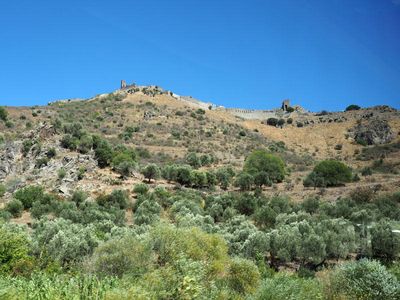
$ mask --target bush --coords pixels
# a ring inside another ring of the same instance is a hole
[[[4,107],[2,106],[0,106],[0,120],[7,121],[8,113]]]
[[[248,260],[240,258],[234,258],[231,263],[228,270],[228,277],[227,282],[231,289],[241,294],[246,295],[253,293],[259,285],[260,277],[259,271],[254,263]]]
[[[10,226],[1,224],[0,227],[0,274],[8,274],[20,263],[29,259],[28,255],[30,248],[29,241],[26,233],[17,227],[14,228]]]
[[[87,256],[91,254],[98,244],[98,240],[95,234],[93,226],[89,226],[78,224],[74,224],[70,221],[60,218],[50,221],[46,220],[42,220],[37,223],[33,232],[34,246],[34,252],[39,256],[46,256],[55,261],[63,265],[65,265],[81,261]]]
[[[49,159],[50,159],[55,157],[57,153],[56,154],[56,150],[55,148],[51,148],[47,150],[46,155]]]
[[[350,168],[343,163],[335,160],[327,160],[319,162],[315,167],[313,171],[306,178],[303,183],[304,186],[325,187],[335,186],[339,186],[352,180],[352,173]]]
[[[3,197],[6,191],[6,187],[2,184],[0,184],[0,198]]]
[[[39,186],[29,186],[24,188],[23,188],[14,193],[14,198],[18,200],[20,200],[24,207],[24,209],[28,209],[32,207],[33,202],[42,199],[44,195],[43,188]]]
[[[125,274],[129,274],[135,276],[135,277],[144,274],[149,269],[153,262],[153,257],[151,257],[151,250],[138,240],[132,237],[126,236],[126,237],[110,240],[100,245],[95,251],[91,259],[94,270],[99,276],[116,276],[121,277]]]
[[[347,106],[345,110],[345,111],[360,110],[361,108],[360,106],[353,104],[348,106]]]
[[[263,150],[254,151],[246,158],[244,166],[244,171],[252,175],[255,175],[260,172],[264,172],[269,178],[272,182],[280,182],[284,179],[285,175],[285,167],[284,163],[280,157],[270,154]]]
[[[300,278],[299,277],[283,273],[266,279],[262,282],[254,297],[255,300],[277,300],[286,299],[307,300],[311,300],[324,299],[322,287],[317,280]]]
[[[23,210],[23,206],[22,202],[16,199],[14,199],[12,200],[6,204],[5,209],[7,211],[15,218],[21,217]]]
[[[67,174],[65,169],[64,168],[60,168],[57,173],[58,175],[58,177],[61,181],[64,177],[65,179],[66,174]]]
[[[148,185],[144,184],[136,184],[133,189],[134,192],[138,194],[146,194],[149,190],[149,189]]]
[[[278,126],[283,126],[285,123],[285,119],[279,119],[277,123]]]
[[[47,165],[49,161],[50,160],[46,157],[41,158],[37,159],[35,163],[35,167],[39,169],[45,166],[47,166]]]
[[[290,106],[288,107],[287,107],[286,111],[290,113],[295,111],[296,110],[292,107]]]
[[[267,121],[267,125],[274,126],[275,128],[278,124],[278,119],[276,118],[268,118]]]
[[[143,175],[148,181],[150,184],[151,179],[157,179],[160,177],[161,173],[161,172],[158,166],[154,164],[150,164],[141,170]]]
[[[354,262],[348,262],[340,266],[332,273],[331,280],[331,287],[334,299],[342,299],[347,296],[351,299],[369,299],[373,300],[380,299],[398,299],[400,296],[400,285],[396,278],[386,270],[386,268],[378,262],[364,259]]]
[[[101,206],[109,208],[110,207],[115,207],[121,209],[126,209],[128,206],[128,196],[126,192],[121,190],[114,190],[111,194],[107,195],[102,195],[96,198],[96,202]]]
[[[93,137],[93,147],[95,150],[95,158],[98,162],[99,167],[102,168],[109,166],[113,157],[113,151],[111,147],[108,142],[96,136]]]
[[[27,154],[28,154],[30,150],[33,145],[33,142],[30,140],[25,140],[24,142],[23,140],[22,148],[22,152],[23,156],[27,156]]]
[[[71,150],[76,150],[78,146],[79,140],[78,138],[74,137],[69,134],[65,134],[67,135],[64,135],[60,142],[60,143],[62,147]]]
[[[249,191],[251,188],[254,182],[254,179],[252,175],[248,173],[242,172],[237,177],[235,181],[235,186],[240,188],[240,190],[245,191]]]
[[[292,124],[293,123],[293,119],[292,118],[288,118],[286,122],[288,123],[286,124]]]
[[[136,164],[134,161],[128,160],[120,163],[114,167],[114,170],[122,176],[122,178],[125,178],[130,176],[135,168]]]
[[[394,233],[392,227],[389,222],[385,220],[381,220],[378,224],[371,228],[371,240],[372,256],[381,260],[385,262],[389,263],[396,259],[399,253],[400,249],[400,238],[398,233]]]

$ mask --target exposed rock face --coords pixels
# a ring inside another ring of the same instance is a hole
[[[366,123],[361,123],[356,126],[351,130],[353,137],[356,141],[360,141],[364,142],[369,145],[383,144],[388,143],[392,141],[394,137],[393,131],[392,131],[390,126],[386,120],[376,119],[365,122]]]
[[[5,144],[4,150],[0,152],[0,179],[4,178],[8,175],[14,172],[15,172],[16,167],[15,162],[17,155],[20,151],[20,145],[19,145],[15,143],[10,143],[6,145]]]

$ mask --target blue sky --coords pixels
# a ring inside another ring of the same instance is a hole
[[[216,0],[76,1],[21,1],[3,1],[0,8],[0,105],[27,105],[44,104],[54,99],[88,97],[118,88],[120,79],[139,84],[155,84],[175,92],[229,107],[268,108],[279,106],[282,99],[287,98],[311,110],[340,110],[353,103],[365,106],[385,104],[400,108],[400,0],[282,0],[278,1],[258,0]]]

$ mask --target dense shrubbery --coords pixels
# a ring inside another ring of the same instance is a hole
[[[347,106],[345,110],[345,111],[360,110],[361,108],[360,106],[353,104],[348,106]]]
[[[8,116],[8,112],[6,110],[3,106],[0,106],[0,120],[1,120],[5,122],[7,121]]]
[[[322,161],[315,166],[313,171],[306,178],[303,183],[306,187],[312,186],[315,187],[329,187],[342,185],[352,180],[352,172],[350,168],[343,163],[335,160],[326,160]]]
[[[255,176],[264,177],[261,181],[266,183],[270,181],[275,182],[280,182],[284,179],[285,175],[285,165],[282,159],[274,155],[262,150],[256,150],[251,153],[245,160],[244,171]]]
[[[263,150],[254,151],[246,158],[243,170],[234,170],[228,166],[212,169],[215,159],[207,154],[188,153],[184,160],[174,160],[188,164],[170,164],[160,167],[151,158],[140,164],[140,169],[147,182],[134,185],[132,191],[116,190],[108,194],[97,194],[94,198],[79,190],[64,198],[46,192],[39,186],[28,186],[14,192],[13,197],[0,212],[1,221],[30,212],[33,224],[30,229],[0,223],[0,296],[18,299],[29,293],[57,299],[83,298],[106,299],[317,299],[325,298],[394,299],[399,296],[398,263],[400,247],[399,235],[396,231],[400,217],[400,194],[377,194],[370,189],[357,188],[346,197],[329,203],[313,195],[299,204],[280,194],[272,194],[274,190],[280,192],[275,184],[283,181],[291,165],[286,166],[282,159],[287,149],[283,143],[270,144],[267,152]],[[99,137],[87,134],[78,123],[58,127],[64,131],[63,146],[84,153],[93,153],[100,167],[109,167],[124,177],[129,176],[138,163],[138,158],[148,155],[123,145],[116,145]],[[351,171],[346,165],[337,161],[321,161],[304,181],[304,186],[325,187],[341,185],[353,179]],[[26,141],[26,155],[36,153],[41,146],[37,142]],[[160,177],[175,185],[167,184],[163,187],[149,184]],[[49,149],[46,153],[47,160],[57,154]],[[376,261],[364,260],[345,262],[354,258],[378,259]],[[124,136],[128,139],[132,130],[126,128]],[[262,187],[275,185],[264,194]],[[293,274],[276,271],[289,268]],[[196,112],[195,116],[203,116],[203,112]],[[389,267],[393,275],[382,264]]]

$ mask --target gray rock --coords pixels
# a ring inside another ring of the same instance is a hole
[[[363,123],[360,123],[354,127],[351,131],[352,133],[352,137],[357,141],[362,141],[369,145],[373,145],[389,143],[393,140],[394,136],[393,132],[390,126],[386,120],[377,119],[373,119]]]

